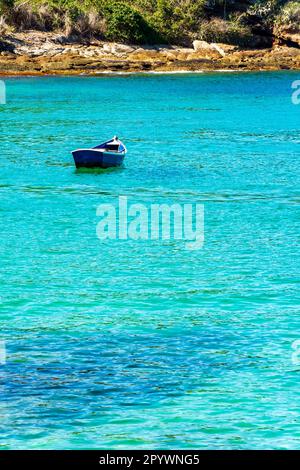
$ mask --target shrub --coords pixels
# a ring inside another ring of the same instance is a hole
[[[111,1],[104,5],[104,15],[106,26],[105,35],[107,39],[120,42],[128,42],[140,44],[150,42],[155,42],[156,38],[156,32],[152,29],[139,12],[124,2],[115,1]]]
[[[223,20],[218,18],[215,18],[210,21],[203,21],[200,26],[198,34],[199,39],[209,42],[223,43],[227,43],[247,47],[251,45],[252,41],[252,36],[250,28],[244,25],[240,24],[237,19],[232,19],[228,21]]]
[[[19,1],[15,3],[12,18],[13,16],[13,24],[21,30],[27,29],[50,30],[55,28],[55,26],[60,27],[63,25],[63,18],[61,14],[61,11],[50,3],[43,0],[27,0],[23,1]]]
[[[101,15],[93,8],[86,11],[85,10],[75,6],[67,10],[65,14],[64,20],[64,24],[65,34],[68,36],[72,35],[85,37],[89,37],[101,35],[103,31],[103,23]]]
[[[241,46],[247,46],[260,38],[272,42],[273,28],[280,30],[299,31],[299,1],[275,0],[0,0],[0,17],[3,16],[2,29],[6,29],[4,23],[17,29],[34,29],[46,31],[57,30],[64,31],[66,35],[76,35],[80,37],[101,37],[105,39],[122,42],[141,43],[175,43],[185,45],[190,45],[192,40],[200,37],[205,40],[237,44]],[[254,35],[251,42],[251,31]]]
[[[0,0],[0,13],[3,14],[7,13],[13,8],[14,4],[14,0]]]
[[[292,1],[285,5],[277,17],[275,23],[275,28],[277,32],[288,32],[296,34],[300,32],[300,2]]]
[[[80,3],[76,0],[16,0],[13,12],[13,24],[20,29],[36,29],[44,31],[57,30],[64,30],[66,35],[92,36],[100,34],[103,29],[102,16],[97,13],[96,9],[92,6],[92,2],[87,1]]]
[[[0,0],[0,34],[5,34],[11,30],[12,16],[14,4],[14,0]]]
[[[191,42],[192,33],[198,30],[199,24],[205,15],[205,7],[207,4],[207,0],[157,0],[156,4],[156,8],[154,12],[146,16],[147,21],[158,34],[162,42],[187,44]]]
[[[6,35],[12,31],[12,28],[7,22],[4,15],[1,15],[0,18],[0,35]]]
[[[253,22],[259,23],[266,29],[272,29],[276,16],[280,10],[280,6],[282,2],[279,0],[258,0],[252,5],[248,8],[246,13],[246,17],[250,23]]]

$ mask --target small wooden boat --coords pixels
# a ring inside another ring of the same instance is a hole
[[[76,167],[79,168],[83,167],[92,168],[103,168],[116,167],[122,164],[126,154],[127,150],[124,144],[116,136],[111,139],[95,147],[87,149],[79,149],[72,151],[72,153]]]

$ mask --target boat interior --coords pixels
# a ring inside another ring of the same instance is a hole
[[[101,144],[95,147],[92,148],[94,149],[101,150],[107,152],[111,152],[120,153],[125,151],[126,150],[124,146],[121,141],[117,140],[119,139],[115,137],[115,138]]]
[[[108,143],[105,145],[105,151],[118,152],[120,149],[120,143],[115,141]]]

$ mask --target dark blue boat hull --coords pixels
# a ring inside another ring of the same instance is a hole
[[[125,152],[116,153],[110,152],[103,152],[92,149],[84,149],[73,151],[72,153],[76,167],[77,168],[85,167],[86,168],[103,168],[116,167],[121,166],[125,157]]]

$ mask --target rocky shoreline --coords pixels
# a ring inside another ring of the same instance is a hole
[[[185,48],[173,46],[162,46],[144,47],[104,42],[95,40],[86,42],[77,42],[58,34],[33,31],[22,32],[0,37],[0,75],[77,75],[81,74],[92,75],[103,73],[147,72],[151,71],[156,72],[238,70],[250,71],[269,70],[300,70],[300,49],[296,46],[292,47],[276,44],[271,49],[242,50],[235,46],[223,44],[210,44],[203,41],[194,41],[193,48]]]

